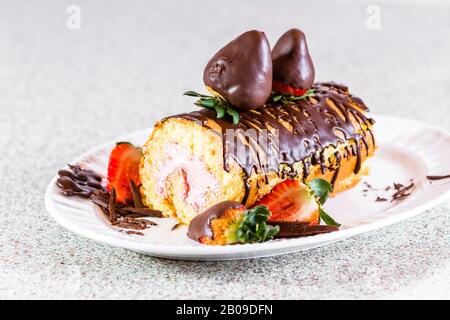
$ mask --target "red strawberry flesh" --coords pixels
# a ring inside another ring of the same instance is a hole
[[[117,196],[116,198],[117,202],[126,204],[133,201],[133,196],[130,184],[130,180],[134,182],[137,187],[141,184],[139,172],[139,168],[142,156],[142,152],[141,149],[136,147],[129,143],[118,143],[111,153],[109,158],[108,169],[107,181],[108,180],[107,188],[109,192],[114,188]]]
[[[295,88],[279,81],[275,81],[274,79],[272,86],[273,90],[280,93],[288,95],[299,96],[303,96],[308,90],[300,88]]]
[[[271,217],[268,219],[271,221],[295,221],[308,222],[312,225],[318,224],[319,220],[319,206],[316,200],[306,185],[299,181],[295,180],[285,180],[274,187],[273,190],[254,205],[266,205],[272,213]]]

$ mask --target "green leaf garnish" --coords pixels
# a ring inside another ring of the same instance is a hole
[[[325,224],[339,227],[342,225],[337,222],[327,213],[323,210],[322,206],[324,205],[333,189],[332,185],[327,181],[323,179],[317,178],[312,180],[309,184],[309,186],[319,205],[319,214],[320,218]]]
[[[222,118],[225,116],[225,109],[223,107],[219,106],[215,106],[215,108],[214,108],[216,112],[217,116],[217,118],[221,119]]]
[[[228,115],[232,116],[234,126],[235,124],[236,126],[239,122],[240,117],[239,113],[235,110],[231,108],[226,108],[225,110]]]
[[[197,93],[197,92],[192,91],[188,91],[183,94],[183,95],[195,97],[206,98],[210,97],[209,96]]]
[[[275,95],[277,96],[273,96],[272,99],[273,102],[276,102],[282,99],[284,97],[281,95]]]
[[[332,192],[333,188],[331,184],[327,181],[326,180],[317,178],[318,179],[313,179],[309,184],[310,187],[314,194],[314,195],[322,206],[325,203],[328,198],[330,192]]]
[[[231,118],[234,125],[238,125],[240,117],[239,112],[234,109],[227,101],[220,97],[214,96],[203,95],[193,91],[187,91],[183,95],[200,98],[194,104],[200,107],[206,108],[210,109],[215,110],[217,119],[225,118],[225,115],[229,115]]]
[[[332,218],[329,214],[324,211],[322,207],[320,207],[319,210],[320,219],[328,225],[340,227],[341,225]]]
[[[310,88],[305,94],[301,96],[287,95],[276,92],[272,92],[272,95],[268,98],[273,102],[279,102],[286,105],[289,104],[296,104],[297,101],[302,100],[303,100],[314,95],[314,90]]]
[[[234,231],[233,232],[235,237],[234,242],[247,243],[259,243],[267,241],[272,239],[279,231],[279,226],[275,226],[267,225],[267,221],[271,214],[270,210],[265,206],[257,206],[253,208],[248,210],[244,213],[242,219],[237,223],[238,224],[230,229]],[[229,239],[234,237],[228,237]]]
[[[218,101],[216,99],[210,98],[206,98],[199,101],[202,101],[203,105],[204,105],[209,108],[212,108],[216,106],[217,104],[218,106]]]

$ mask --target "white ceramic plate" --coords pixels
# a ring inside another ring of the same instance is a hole
[[[223,246],[205,246],[191,240],[186,236],[187,227],[180,227],[173,231],[170,230],[177,222],[173,219],[151,219],[159,224],[144,231],[145,236],[131,235],[120,232],[109,224],[96,206],[87,200],[62,196],[55,184],[57,177],[53,178],[48,187],[45,198],[46,206],[52,217],[64,227],[82,236],[104,243],[149,255],[175,259],[198,260],[228,260],[261,257],[282,254],[321,246],[395,223],[416,215],[438,204],[450,196],[450,180],[440,180],[432,183],[426,179],[426,175],[439,175],[450,174],[450,134],[420,122],[384,116],[373,116],[377,121],[375,131],[378,147],[375,157],[371,160],[371,173],[363,180],[377,190],[363,191],[368,188],[363,182],[351,190],[342,193],[327,202],[326,208],[336,220],[343,224],[342,228],[336,232],[303,238],[275,240],[259,244],[254,244]],[[129,141],[141,146],[148,138],[151,129],[134,133],[97,147],[71,162],[104,174],[106,173],[108,156],[116,141]],[[394,190],[385,191],[386,187],[395,183],[408,184],[411,178],[415,183],[415,190],[411,196],[399,202],[375,202],[377,196],[389,198]]]

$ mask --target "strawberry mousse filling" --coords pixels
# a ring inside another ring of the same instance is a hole
[[[206,201],[206,194],[217,194],[218,186],[218,181],[212,174],[208,172],[203,161],[194,158],[190,152],[177,144],[171,144],[166,148],[164,156],[165,161],[159,171],[157,185],[157,189],[160,195],[164,197],[168,197],[168,177],[175,175],[183,180],[184,186],[183,199],[187,204],[191,205],[196,212],[200,212],[205,209]]]

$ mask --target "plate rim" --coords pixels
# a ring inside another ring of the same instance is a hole
[[[368,223],[361,224],[335,232],[308,237],[277,240],[262,243],[252,244],[217,246],[210,246],[194,243],[190,245],[157,244],[138,241],[136,237],[127,235],[127,239],[117,232],[117,236],[95,232],[72,223],[63,217],[59,212],[52,200],[52,195],[56,187],[57,173],[48,184],[45,194],[45,206],[51,217],[63,227],[76,234],[94,241],[138,252],[149,255],[170,258],[197,260],[234,260],[270,256],[308,249],[347,239],[354,236],[379,229],[413,217],[440,204],[450,197],[450,188],[441,194],[426,202],[411,209],[403,210]],[[153,127],[135,131],[105,142],[90,149],[68,163],[76,163],[90,155],[113,144],[117,141],[126,137],[133,137],[152,131]],[[407,118],[385,115],[369,114],[376,119],[396,120],[414,123],[425,129],[438,132],[450,138],[450,133],[441,128],[422,121]]]

